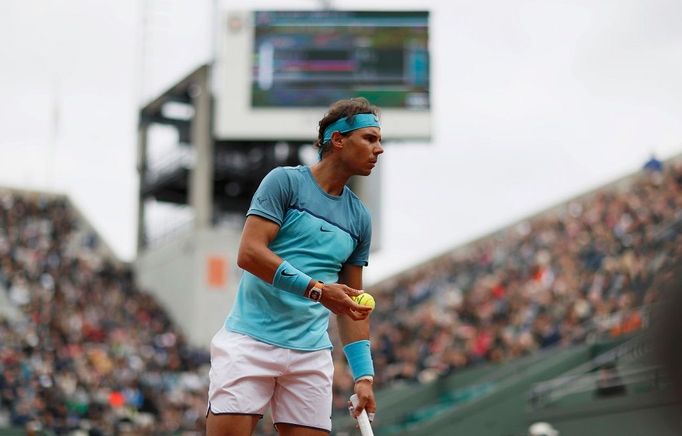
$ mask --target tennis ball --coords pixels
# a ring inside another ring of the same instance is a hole
[[[373,310],[375,307],[375,301],[374,297],[370,294],[365,292],[365,293],[359,295],[351,298],[354,300],[354,301],[361,305],[369,307]]]

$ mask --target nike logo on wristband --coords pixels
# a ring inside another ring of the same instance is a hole
[[[287,273],[286,271],[282,271],[281,275],[282,274],[284,276],[296,276],[296,274],[294,273]]]

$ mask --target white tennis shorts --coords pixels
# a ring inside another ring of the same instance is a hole
[[[314,428],[330,432],[331,427],[333,363],[331,350],[307,351],[300,351],[283,348],[264,343],[245,335],[227,330],[223,327],[213,337],[210,348],[211,357],[210,380],[208,399],[208,408],[214,415],[229,414],[263,415],[269,404],[274,424],[290,424]]]

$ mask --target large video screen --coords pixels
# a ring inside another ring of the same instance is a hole
[[[253,108],[281,108],[326,107],[335,100],[361,96],[380,107],[424,110],[430,107],[429,88],[428,11],[254,11],[254,27],[253,62],[251,76],[251,104]]]

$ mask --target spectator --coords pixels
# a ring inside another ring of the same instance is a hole
[[[663,163],[655,157],[656,156],[652,153],[648,161],[644,164],[643,169],[650,172],[662,172],[663,168]]]

